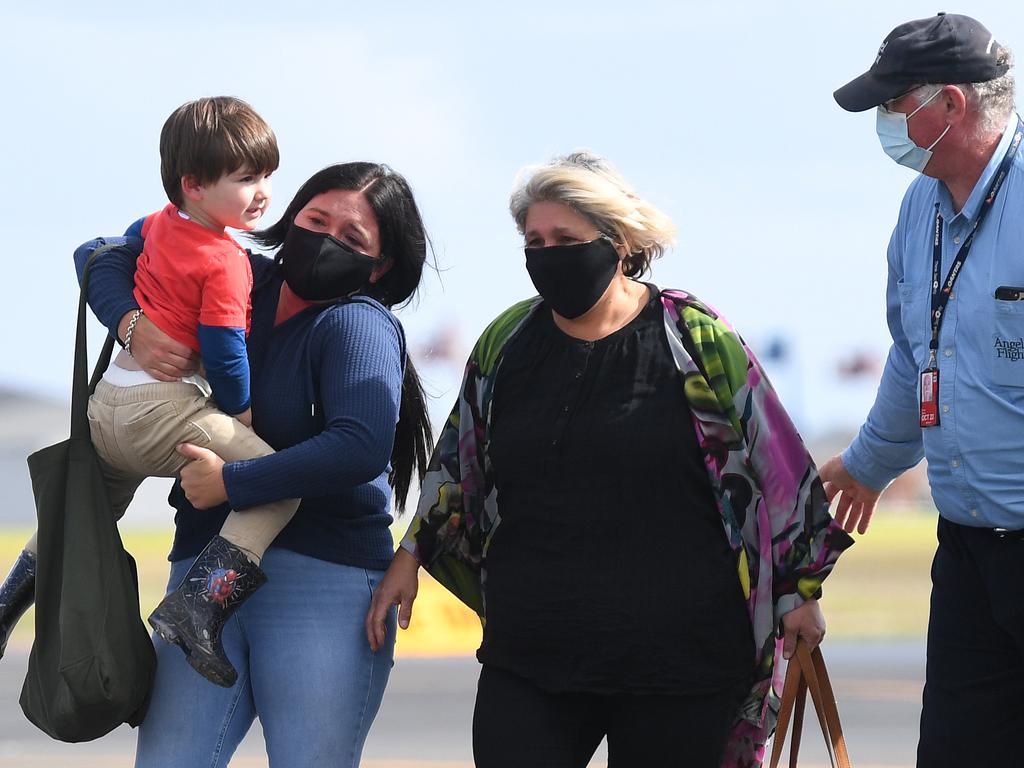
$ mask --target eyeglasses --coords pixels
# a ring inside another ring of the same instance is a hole
[[[881,107],[884,111],[889,112],[895,111],[893,108],[896,102],[902,99],[922,86],[920,85],[915,85],[899,95],[881,103]]]

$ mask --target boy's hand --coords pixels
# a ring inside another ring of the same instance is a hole
[[[252,424],[252,413],[251,408],[247,408],[246,410],[234,416],[237,420],[247,427],[251,428]]]
[[[161,381],[172,382],[194,373],[198,370],[198,358],[189,347],[176,341],[165,334],[143,314],[138,319],[132,335],[131,346],[132,356],[146,373]],[[122,341],[128,325],[134,312],[128,312],[122,318],[118,327],[118,336]]]

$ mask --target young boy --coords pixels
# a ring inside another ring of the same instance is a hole
[[[171,203],[129,230],[145,238],[135,277],[135,297],[139,304],[124,330],[124,347],[109,366],[91,399],[88,413],[94,446],[101,458],[113,512],[119,520],[146,476],[175,477],[187,461],[175,448],[186,441],[210,449],[226,462],[268,455],[274,451],[250,429],[249,371],[245,340],[249,326],[252,277],[248,255],[224,229],[254,230],[271,200],[270,174],[279,166],[278,146],[272,130],[245,102],[228,97],[198,99],[180,106],[165,122],[160,137],[161,177]],[[148,620],[165,641],[179,645],[193,667],[212,682],[229,688],[238,675],[224,653],[219,637],[225,620],[267,579],[258,566],[265,549],[295,514],[299,500],[284,500],[229,514],[220,532],[201,553],[178,588],[163,599]],[[195,350],[201,358],[203,375],[168,383],[159,381],[144,371],[131,356],[132,335],[143,314],[167,335]],[[0,591],[0,628],[3,643],[17,618],[7,606],[27,579],[34,583],[36,543],[34,535]]]

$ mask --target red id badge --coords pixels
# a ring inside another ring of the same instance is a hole
[[[939,372],[937,368],[932,367],[920,372],[920,419],[919,423],[921,428],[937,426],[939,422],[938,406]]]

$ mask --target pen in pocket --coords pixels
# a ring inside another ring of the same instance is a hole
[[[1024,300],[1024,287],[1001,286],[996,288],[994,295],[995,300],[1018,301]]]

